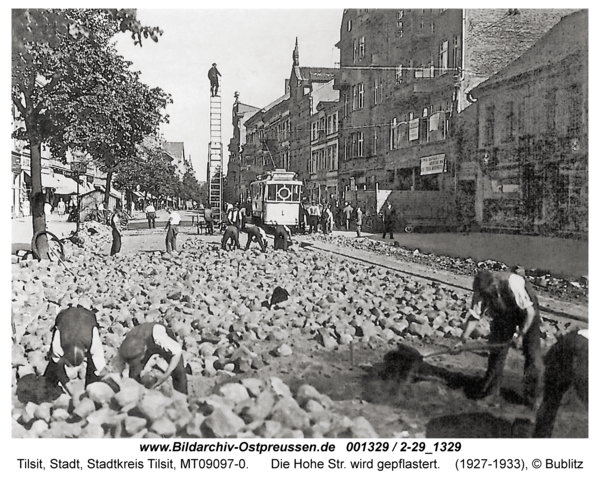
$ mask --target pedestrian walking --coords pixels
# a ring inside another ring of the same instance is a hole
[[[346,230],[349,230],[352,216],[352,214],[354,210],[350,203],[346,201],[343,209],[344,223]]]
[[[57,212],[60,217],[62,217],[65,215],[66,207],[65,203],[61,197],[57,205]]]
[[[333,215],[330,208],[326,205],[324,208],[321,216],[322,228],[324,234],[332,234],[333,229],[334,221]]]
[[[147,220],[148,222],[148,229],[154,229],[155,227],[156,214],[156,210],[155,206],[151,203],[149,203],[146,207],[145,211]]]
[[[257,242],[259,245],[263,253],[266,252],[267,242],[266,234],[264,230],[260,227],[249,223],[246,227],[246,231],[248,238],[246,246],[246,250],[249,249],[252,242]]]
[[[121,210],[118,206],[111,218],[112,239],[113,239],[110,253],[111,257],[120,252],[122,243]]]
[[[167,211],[169,214],[169,216],[166,227],[167,233],[165,241],[166,245],[167,254],[177,250],[177,237],[179,230],[180,218],[179,214],[170,207],[167,207]]]
[[[388,200],[386,200],[380,212],[381,217],[383,222],[383,237],[384,239],[389,232],[390,239],[393,239],[394,224],[396,215],[395,209]]]
[[[211,97],[215,97],[218,96],[218,92],[219,82],[218,77],[222,76],[221,75],[217,68],[217,64],[214,62],[208,72],[208,77],[210,81],[210,85]]]
[[[222,237],[221,246],[223,250],[227,250],[240,249],[241,247],[239,241],[239,229],[234,225],[228,225],[225,230]]]
[[[589,400],[589,331],[587,330],[571,331],[560,337],[547,353],[544,359],[545,368],[544,393],[541,405],[536,415],[536,420],[532,438],[546,438],[551,437],[559,407],[564,395],[572,385],[579,398],[587,407]]]
[[[474,278],[472,303],[466,319],[466,325],[457,347],[468,339],[481,318],[485,313],[491,318],[490,327],[489,344],[502,345],[491,348],[488,359],[488,367],[477,397],[484,397],[488,395],[497,395],[500,390],[504,366],[511,344],[518,348],[521,344],[525,359],[523,389],[526,404],[534,408],[540,400],[541,394],[543,364],[541,351],[540,330],[541,320],[537,297],[532,287],[524,277],[513,272],[493,272],[481,269]]]
[[[311,202],[308,208],[308,214],[309,234],[316,233],[318,232],[318,228],[319,212],[318,208],[315,203],[316,202]]]
[[[78,367],[86,360],[85,386],[94,382],[99,381],[101,376],[105,371],[106,364],[96,316],[92,311],[82,307],[71,307],[61,311],[57,316],[52,331],[52,336],[49,354],[49,362],[43,376],[53,385],[62,385],[66,392],[72,395],[67,385],[70,380],[65,367]]]
[[[122,373],[126,366],[129,366],[129,377],[140,382],[143,369],[153,355],[158,355],[169,363],[165,372],[155,383],[151,388],[156,388],[163,384],[168,378],[172,378],[174,389],[184,394],[188,393],[186,370],[184,364],[181,345],[177,341],[175,335],[170,329],[158,322],[140,323],[129,331],[119,349],[114,364],[116,371]]]
[[[282,250],[287,251],[289,246],[292,242],[291,241],[291,232],[287,226],[281,225],[276,225],[275,229],[274,240],[274,250]]]
[[[355,214],[356,220],[356,229],[357,237],[361,237],[361,230],[363,222],[363,214],[362,209],[358,206],[357,206]]]
[[[206,233],[212,235],[214,234],[214,223],[212,215],[212,208],[211,208],[207,206],[204,210],[204,218],[206,225]]]

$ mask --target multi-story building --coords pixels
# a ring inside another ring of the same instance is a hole
[[[320,103],[335,102],[339,94],[333,89],[333,81],[336,68],[300,67],[298,43],[296,40],[290,77],[285,84],[285,94],[258,111],[245,121],[246,133],[246,143],[242,144],[241,165],[249,174],[255,177],[267,171],[278,169],[295,172],[300,180],[310,181],[311,147],[311,136],[312,118],[317,112],[317,107]]]
[[[309,180],[305,182],[305,192],[309,200],[322,203],[328,203],[338,199],[338,122],[338,115],[339,103],[337,99],[332,101],[322,101],[317,104],[315,113],[311,118],[311,131],[310,135],[311,149],[311,160],[309,166]],[[325,86],[332,87],[333,81]]]
[[[352,9],[344,11],[340,33],[340,67],[334,87],[340,91],[340,189],[384,189],[410,192],[421,191],[430,193],[414,195],[420,207],[435,211],[436,205],[446,205],[453,201],[456,190],[460,150],[456,144],[455,127],[458,114],[471,104],[468,92],[525,52],[565,15],[574,10],[515,10],[497,9],[475,10],[445,9]],[[406,193],[399,208],[409,208],[411,195]]]
[[[477,102],[468,109],[475,109],[475,148],[470,150],[473,156],[469,171],[475,184],[475,217],[480,224],[489,229],[515,230],[521,232],[546,234],[587,235],[588,223],[588,11],[580,11],[564,18],[530,49],[509,65],[469,92]]]
[[[335,101],[338,97],[338,92],[334,91],[332,82],[338,69],[318,67],[301,67],[299,61],[299,49],[297,38],[292,57],[293,61],[289,82],[290,98],[289,102],[290,120],[290,157],[289,170],[297,173],[299,180],[307,181],[310,177],[309,172],[309,167],[311,160],[311,118],[317,111],[317,105],[322,101]]]
[[[229,158],[227,166],[227,175],[224,190],[224,199],[231,203],[238,201],[245,201],[244,194],[248,191],[250,183],[255,179],[255,175],[247,165],[243,164],[243,147],[246,143],[247,132],[245,122],[256,113],[260,109],[240,102],[238,92],[235,92],[235,100],[232,110],[232,116],[233,134],[228,146],[229,154]]]
[[[245,191],[244,196],[249,199],[249,183],[255,180],[257,176],[275,169],[288,169],[290,156],[289,142],[290,136],[290,122],[289,93],[285,94],[258,111],[244,123],[246,130],[246,142],[242,146],[241,162],[244,173],[244,177],[249,182],[244,185]]]

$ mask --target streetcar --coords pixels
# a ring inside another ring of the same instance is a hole
[[[283,225],[295,228],[299,226],[300,216],[300,207],[303,184],[301,180],[296,180],[297,174],[293,172],[288,172],[282,169],[277,169],[259,176],[257,180],[250,184],[251,206],[253,222],[258,225]]]

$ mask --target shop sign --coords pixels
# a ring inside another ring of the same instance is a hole
[[[19,156],[13,155],[11,156],[12,160],[12,172],[16,174],[20,174],[22,170],[21,165],[21,160]]]
[[[435,155],[421,158],[420,175],[426,175],[442,173],[446,171],[445,158],[445,154],[439,154]]]

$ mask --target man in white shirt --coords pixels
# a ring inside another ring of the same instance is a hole
[[[458,346],[468,339],[482,316],[486,314],[491,317],[489,343],[501,346],[490,349],[487,371],[478,397],[499,393],[505,363],[511,343],[518,347],[521,343],[525,359],[523,391],[526,404],[534,408],[541,401],[543,365],[540,336],[540,328],[541,320],[537,297],[531,285],[521,276],[512,272],[492,272],[484,270],[477,272],[474,280],[472,304],[467,316],[467,323]]]
[[[129,377],[140,381],[142,371],[152,356],[157,355],[169,363],[167,369],[152,387],[157,388],[171,376],[174,389],[184,394],[188,393],[186,372],[182,355],[182,347],[176,340],[173,332],[161,323],[154,322],[140,324],[132,328],[127,334],[113,362],[115,368],[120,374],[129,365]]]
[[[145,211],[148,222],[148,228],[150,229],[155,228],[156,211],[154,206],[151,202],[146,208]]]
[[[86,361],[85,385],[98,381],[104,372],[106,364],[96,316],[93,312],[82,307],[70,307],[60,312],[57,316],[52,332],[52,337],[50,351],[50,359],[44,375],[49,382],[60,385],[71,394],[67,385],[70,380],[64,366],[77,367]]]
[[[169,207],[167,207],[167,211],[169,214],[169,218],[166,227],[167,232],[166,239],[166,248],[167,254],[177,250],[176,243],[177,236],[179,231],[180,218],[179,214]]]

